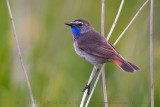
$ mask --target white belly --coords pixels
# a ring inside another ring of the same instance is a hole
[[[98,64],[98,59],[97,58],[92,56],[93,55],[90,55],[87,53],[79,49],[76,42],[75,41],[74,46],[75,50],[78,55],[82,58],[88,61],[94,65],[98,65],[99,63]]]

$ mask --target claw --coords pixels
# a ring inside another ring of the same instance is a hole
[[[99,68],[97,68],[96,70],[98,73],[99,69]]]
[[[83,90],[84,93],[87,88],[88,90],[87,94],[89,95],[90,87],[90,86],[91,85],[86,85],[84,89]]]

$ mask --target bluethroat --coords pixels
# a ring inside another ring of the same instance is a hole
[[[64,23],[67,25],[71,27],[71,32],[73,37],[74,47],[75,50],[78,55],[82,58],[88,61],[93,64],[97,72],[99,69],[99,65],[108,62],[113,62],[117,64],[121,69],[127,72],[134,72],[140,70],[137,66],[125,60],[115,48],[115,47],[108,42],[101,34],[94,30],[94,29],[88,21],[80,19],[76,20],[75,20],[70,23]],[[87,84],[83,91],[90,88],[91,81],[88,85]],[[89,91],[88,92],[89,94]]]

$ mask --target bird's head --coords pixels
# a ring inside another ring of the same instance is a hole
[[[71,30],[74,40],[78,37],[80,33],[82,34],[90,31],[94,29],[93,28],[89,23],[88,21],[80,19],[76,19],[78,20],[75,20],[70,23],[64,23],[72,28],[71,29]]]

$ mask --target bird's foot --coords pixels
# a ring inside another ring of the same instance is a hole
[[[97,68],[96,70],[98,73],[99,69],[99,68]]]
[[[86,89],[88,89],[87,93],[89,96],[90,87],[90,83],[88,86],[87,84],[83,90],[84,93]]]

